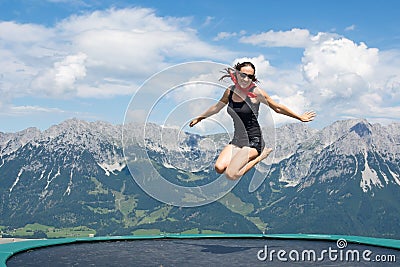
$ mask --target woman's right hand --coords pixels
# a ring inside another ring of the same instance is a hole
[[[194,119],[190,122],[189,126],[192,127],[201,121],[203,118],[199,117]]]
[[[309,122],[313,120],[316,116],[316,112],[312,111],[307,111],[309,112],[306,112],[300,116],[300,121],[305,122]]]

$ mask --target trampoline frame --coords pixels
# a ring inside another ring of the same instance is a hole
[[[159,235],[143,235],[121,236],[84,237],[76,238],[44,239],[39,239],[29,240],[0,244],[0,267],[6,267],[7,260],[16,254],[24,252],[33,249],[51,246],[88,242],[115,241],[141,240],[156,239],[219,239],[224,238],[241,239],[245,238],[266,239],[308,240],[329,241],[336,241],[340,239],[345,239],[347,242],[364,245],[368,245],[396,249],[400,249],[400,240],[392,239],[378,238],[358,236],[334,235],[316,234],[161,234]]]

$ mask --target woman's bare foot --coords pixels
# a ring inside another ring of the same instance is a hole
[[[272,148],[264,148],[260,155],[258,157],[258,162],[260,162],[264,159],[268,157],[269,155],[273,150]]]

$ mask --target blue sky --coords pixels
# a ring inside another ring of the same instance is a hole
[[[400,4],[397,0],[377,1],[357,1],[353,0],[321,1],[313,0],[299,1],[118,1],[52,0],[0,1],[0,132],[14,132],[33,126],[43,130],[66,119],[74,117],[90,121],[100,120],[122,125],[129,104],[134,94],[147,79],[156,73],[176,64],[200,60],[231,65],[238,60],[252,60],[256,65],[260,86],[277,101],[288,106],[298,113],[313,109],[319,116],[309,125],[319,129],[334,121],[351,118],[366,118],[372,122],[383,123],[398,122],[400,118],[400,21],[398,14]],[[206,105],[196,105],[181,113],[188,114],[180,122],[190,119],[204,109]],[[202,96],[200,90],[186,90],[184,96],[188,99]],[[279,124],[297,121],[274,114],[274,121]],[[220,92],[204,90],[204,97],[219,99]],[[219,120],[225,120],[225,114],[220,114]],[[174,114],[169,109],[164,112]]]

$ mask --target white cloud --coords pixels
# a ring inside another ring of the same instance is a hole
[[[379,89],[372,84],[376,77],[376,72],[380,67],[383,62],[380,62],[380,54],[378,49],[374,48],[369,48],[363,43],[357,44],[348,39],[343,37],[324,39],[314,38],[314,44],[306,48],[302,60],[302,70],[306,81],[305,85],[308,89],[307,95],[310,100],[317,108],[323,117],[332,117],[332,114],[336,114],[337,119],[341,118],[361,116],[362,117],[374,117],[378,114],[367,107],[372,105],[365,103],[365,97]],[[376,107],[384,108],[385,104],[374,101]],[[363,110],[362,114],[353,111]],[[384,79],[384,77],[380,77],[377,79]]]
[[[356,29],[356,27],[353,23],[353,25],[351,25],[345,28],[345,31],[352,31]]]
[[[128,96],[133,94],[136,88],[132,85],[126,85],[118,83],[108,83],[104,82],[96,86],[92,86],[87,84],[81,84],[76,87],[76,92],[75,92],[77,97],[86,98],[108,98],[116,96]]]
[[[56,27],[62,32],[66,32],[74,36],[72,40],[74,48],[87,54],[90,63],[97,67],[106,68],[111,71],[117,71],[121,73],[131,73],[135,75],[149,75],[168,65],[168,60],[176,61],[188,58],[204,57],[204,55],[213,55],[219,57],[219,48],[211,46],[199,40],[194,29],[190,28],[190,18],[157,17],[153,10],[140,8],[129,9],[98,11],[86,15],[70,17]]]
[[[221,32],[219,33],[218,33],[216,37],[212,40],[217,41],[227,39],[229,39],[238,35],[236,32]]]
[[[363,117],[364,114],[368,114],[376,121],[382,120],[383,121],[389,119],[394,120],[398,120],[400,117],[400,106],[385,106],[385,96],[377,93],[368,93],[359,97],[358,101],[359,105],[357,107],[351,106],[353,107],[348,107],[342,112],[346,114],[351,114],[357,117]]]
[[[371,118],[375,121],[385,121],[399,117],[400,95],[400,52],[396,50],[388,51],[381,51],[376,48],[371,48],[362,42],[358,44],[351,40],[333,33],[319,33],[313,36],[306,30],[293,29],[285,32],[276,32],[272,31],[240,39],[244,42],[256,45],[271,47],[277,46],[299,48],[304,48],[302,62],[296,68],[287,70],[275,68],[264,79],[263,74],[259,75],[267,86],[267,92],[275,96],[276,100],[299,112],[305,111],[308,107],[317,111],[319,115],[317,119],[327,122],[339,119],[353,117]],[[352,25],[346,29],[352,31],[356,27]],[[303,93],[298,95],[299,90]]]
[[[83,79],[86,75],[86,69],[85,62],[87,57],[84,53],[80,53],[75,55],[70,55],[66,57],[60,62],[55,62],[53,68],[46,70],[33,80],[32,87],[36,90],[40,92],[46,92],[50,96],[61,96],[63,95],[74,94],[76,90],[76,86],[75,85],[78,80]]]
[[[239,40],[243,43],[246,43],[268,47],[298,47],[302,48],[308,46],[310,43],[310,32],[305,29],[301,29],[295,28],[289,31],[277,31],[270,30],[270,31],[243,37]]]
[[[32,115],[34,113],[62,113],[66,112],[58,108],[49,108],[37,106],[14,106],[9,109],[12,111],[8,114],[22,116],[28,115]]]
[[[202,26],[205,27],[210,25],[215,18],[211,16],[207,16]]]
[[[225,48],[214,46],[200,40],[195,29],[191,28],[191,18],[163,17],[157,16],[154,10],[143,8],[130,9],[111,9],[71,16],[51,27],[34,24],[24,24],[13,22],[0,22],[0,92],[2,96],[0,106],[4,110],[14,98],[26,96],[63,98],[67,97],[90,98],[104,98],[125,95],[130,96],[145,79],[164,68],[180,62],[195,59],[209,59],[223,61],[234,58],[234,54]],[[382,51],[333,33],[318,33],[314,35],[306,29],[293,28],[287,31],[271,31],[245,36],[246,32],[220,32],[215,39],[240,38],[240,42],[263,47],[258,57],[236,59],[232,64],[238,61],[248,60],[255,63],[261,87],[278,101],[299,112],[304,111],[309,108],[318,110],[321,121],[331,116],[352,117],[356,116],[389,118],[398,113],[400,102],[400,52],[396,50]],[[296,66],[276,67],[262,55],[271,47],[287,47],[304,49],[302,60]],[[186,90],[184,96],[190,98],[201,97],[205,91]],[[215,18],[206,18],[204,26]],[[356,25],[350,25],[346,30],[354,30]],[[157,85],[166,84],[162,79]],[[282,115],[276,120],[284,120]],[[216,96],[206,93],[210,97]]]
[[[364,43],[357,44],[348,39],[343,37],[327,39],[320,42],[317,37],[314,44],[306,48],[304,52],[302,68],[308,90],[308,98],[318,109],[323,118],[329,118],[335,120],[342,118],[368,118],[378,122],[385,122],[389,119],[399,118],[400,112],[400,99],[399,86],[400,76],[399,68],[400,60],[399,53],[380,51],[376,48],[370,48]]]
[[[358,45],[346,38],[341,38],[339,39],[334,39],[324,40],[321,42],[316,42],[305,49],[303,59],[303,69],[305,76],[308,80],[323,79],[336,79],[340,75],[351,73],[363,77],[367,77],[372,74],[379,60],[378,51],[380,50],[373,48],[369,48],[363,43]]]
[[[178,62],[190,59],[205,58],[221,59],[231,56],[230,52],[218,47],[207,44],[198,38],[196,30],[190,28],[191,19],[187,18],[161,17],[157,16],[152,9],[139,8],[129,9],[112,9],[72,16],[58,23],[53,27],[45,27],[40,25],[5,22],[0,22],[0,54],[2,58],[0,65],[0,72],[3,76],[0,93],[4,94],[9,93],[10,99],[21,96],[42,96],[58,98],[71,97],[112,97],[121,93],[131,94],[132,89],[127,89],[127,84],[139,84],[148,77],[165,67]],[[111,84],[105,79],[113,79],[122,83],[114,83],[115,90],[110,89]]]
[[[47,40],[54,36],[54,32],[52,30],[40,25],[30,24],[19,24],[14,22],[4,21],[0,23],[0,37],[3,43],[2,47],[6,47],[11,44],[23,47],[21,46],[28,44],[33,44],[37,42],[42,42],[43,40]]]

